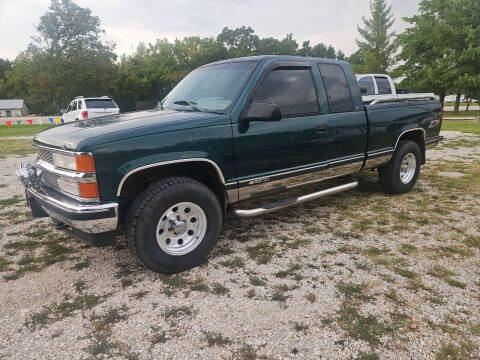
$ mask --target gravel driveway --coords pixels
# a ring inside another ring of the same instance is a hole
[[[23,190],[13,174],[19,163],[32,157],[7,157],[0,162],[0,359],[64,359],[115,358],[138,359],[417,359],[480,359],[480,136],[449,132],[441,146],[429,151],[420,179],[413,191],[401,196],[387,196],[380,191],[376,172],[361,174],[359,189],[257,218],[241,219],[229,217],[216,249],[206,264],[175,276],[163,276],[139,267],[125,247],[120,233],[116,248],[90,248],[53,229],[47,219],[31,219],[23,197]]]

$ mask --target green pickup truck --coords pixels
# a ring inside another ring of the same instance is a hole
[[[157,272],[170,273],[187,269],[204,261],[215,245],[228,211],[238,216],[255,216],[357,187],[351,175],[364,170],[378,169],[381,186],[387,193],[406,193],[414,186],[426,157],[425,151],[441,141],[442,107],[434,98],[377,101],[365,106],[353,71],[347,62],[315,58],[283,56],[259,56],[221,61],[200,67],[185,77],[154,110],[108,116],[61,125],[38,133],[32,141],[39,151],[35,165],[23,164],[16,173],[25,186],[27,201],[35,217],[50,217],[58,227],[63,227],[76,237],[92,245],[105,245],[114,242],[116,229],[122,224],[129,247],[142,264]],[[247,208],[244,202],[253,199],[333,178],[339,182],[332,187]]]

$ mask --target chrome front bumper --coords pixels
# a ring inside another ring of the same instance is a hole
[[[117,228],[118,220],[118,203],[82,203],[61,194],[53,190],[42,184],[39,180],[39,176],[40,170],[30,164],[21,164],[21,166],[16,172],[18,178],[24,185],[28,204],[32,211],[34,217],[48,216],[57,221],[65,224],[75,229],[88,234],[95,234],[113,231]]]

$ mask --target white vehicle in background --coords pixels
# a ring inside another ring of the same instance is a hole
[[[363,101],[365,104],[369,104],[376,100],[382,101],[387,100],[398,99],[400,100],[409,99],[430,98],[435,99],[435,95],[432,93],[408,93],[408,89],[396,89],[393,81],[388,75],[382,74],[357,74],[356,77],[362,96]]]
[[[82,95],[74,99],[68,106],[62,117],[62,123],[64,123],[94,118],[109,115],[120,114],[121,112],[116,103],[110,98],[106,96],[100,97],[84,98]]]

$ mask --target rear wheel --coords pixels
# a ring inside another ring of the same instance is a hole
[[[397,148],[389,163],[384,166],[379,168],[380,181],[382,188],[386,193],[397,194],[405,193],[411,190],[417,181],[420,172],[421,158],[421,153],[418,144],[413,141],[407,140],[401,140],[398,144]]]
[[[173,273],[193,267],[203,262],[216,244],[221,229],[222,219],[222,213],[220,204],[214,193],[206,186],[192,179],[183,177],[174,177],[160,181],[149,186],[133,203],[127,216],[126,226],[127,242],[131,250],[142,264],[154,271],[164,273]]]

